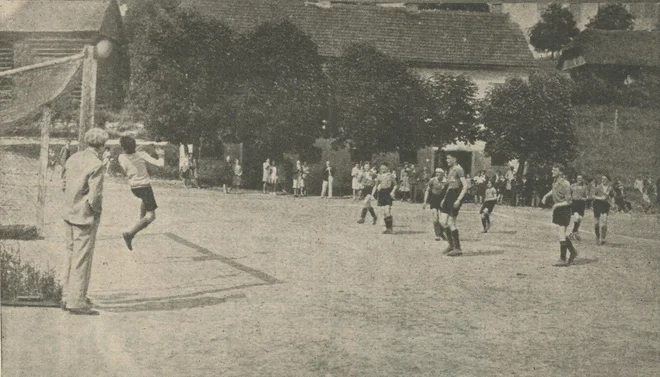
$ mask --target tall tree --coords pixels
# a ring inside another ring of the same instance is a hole
[[[599,8],[595,17],[590,20],[590,21],[585,27],[590,28],[604,30],[632,30],[634,26],[634,21],[635,17],[631,14],[628,11],[622,4],[609,4]]]
[[[258,158],[266,156],[278,158],[284,153],[302,153],[311,148],[317,138],[321,136],[323,111],[327,85],[322,70],[322,61],[315,43],[292,23],[285,21],[277,23],[266,23],[261,25],[253,32],[239,39],[238,44],[238,59],[241,63],[241,70],[238,76],[240,83],[236,91],[232,96],[234,127],[233,131],[237,139],[251,144]]]
[[[508,79],[505,84],[490,91],[486,96],[482,119],[485,127],[482,131],[482,137],[486,142],[486,152],[490,154],[498,154],[510,159],[518,159],[522,167],[527,162],[537,166],[551,163],[572,161],[576,155],[576,133],[572,118],[572,105],[571,101],[572,85],[569,79],[554,73],[535,73],[530,76],[529,82],[519,78]]]
[[[429,105],[430,115],[425,121],[426,125],[421,129],[419,146],[441,146],[458,141],[473,143],[478,135],[478,112],[479,106],[477,98],[477,85],[466,75],[435,74],[426,83],[430,101]]]
[[[348,47],[341,58],[331,63],[328,72],[331,84],[329,135],[335,138],[333,145],[337,147],[348,147],[356,151],[361,158],[369,159],[373,153],[399,151],[407,155],[417,149],[420,141],[419,135],[431,113],[429,109],[430,98],[420,78],[411,73],[404,64],[386,55],[367,45],[356,44]]]
[[[143,121],[152,135],[174,143],[196,143],[204,136],[215,136],[220,128],[227,127],[227,90],[233,85],[234,73],[233,43],[230,30],[215,20],[207,19],[192,11],[180,8],[177,0],[139,0],[132,3],[126,15],[126,24],[131,62],[131,79],[129,91],[129,103],[136,118]]]
[[[539,52],[551,52],[554,59],[555,53],[559,51],[575,37],[579,32],[572,14],[569,10],[558,4],[550,4],[543,12],[538,23],[534,25],[530,31],[530,44]]]

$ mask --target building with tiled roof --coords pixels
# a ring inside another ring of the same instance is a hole
[[[329,6],[292,0],[185,0],[181,6],[193,8],[203,14],[219,19],[235,32],[244,33],[254,29],[263,22],[270,21],[288,20],[296,25],[318,45],[320,55],[329,59],[341,56],[345,48],[356,42],[371,44],[380,51],[405,62],[424,77],[439,72],[466,73],[478,84],[481,95],[493,84],[504,82],[505,78],[512,75],[526,76],[536,65],[522,31],[506,15],[474,12],[412,12],[406,9],[365,6]]]
[[[81,53],[84,45],[97,43],[100,39],[108,39],[115,42],[117,52],[123,40],[123,24],[117,0],[67,0],[0,0],[0,71]],[[113,97],[121,90],[122,81],[118,78],[123,69],[120,54],[114,52],[110,58],[99,63],[97,96],[102,104],[111,102]],[[12,89],[5,81],[4,87],[0,89],[0,102],[11,95]],[[74,90],[75,96],[79,98],[80,84]]]
[[[423,9],[437,5],[458,4],[486,4],[490,13],[500,13],[509,14],[514,23],[518,23],[527,37],[529,29],[539,21],[541,14],[549,4],[554,3],[560,4],[571,11],[579,29],[584,29],[586,25],[596,14],[600,7],[614,3],[623,5],[634,17],[634,30],[653,30],[658,29],[660,21],[660,0],[577,0],[563,1],[541,0],[406,0],[344,0],[338,1],[316,0],[323,3],[340,5],[355,4],[366,4],[385,7],[405,7],[413,9]]]

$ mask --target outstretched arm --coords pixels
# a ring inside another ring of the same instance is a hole
[[[137,152],[140,153],[140,157],[143,159],[147,162],[155,166],[162,167],[164,167],[164,152],[162,149],[158,149],[157,152],[160,158],[156,159],[152,158],[148,153],[144,152]]]

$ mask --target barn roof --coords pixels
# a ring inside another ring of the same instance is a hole
[[[576,64],[568,64],[568,61],[579,59],[581,64],[600,65],[614,65],[637,66],[660,67],[660,32],[644,31],[613,31],[586,29],[562,50],[558,63],[561,68],[567,69],[572,68]]]
[[[99,32],[118,39],[120,30],[117,26],[111,24],[121,23],[121,19],[117,20],[118,6],[114,0],[61,1],[57,0],[0,0],[0,33],[60,33]],[[114,14],[114,19],[109,21],[109,16]]]
[[[369,43],[382,52],[409,63],[424,65],[451,65],[479,67],[526,68],[535,68],[536,64],[523,34],[518,25],[510,21],[507,15],[500,14],[469,12],[413,12],[403,9],[363,6],[333,7],[327,8],[306,4],[301,1],[273,0],[184,0],[183,5],[220,20],[233,30],[240,33],[251,31],[263,22],[289,20],[300,28],[318,45],[320,55],[327,57],[338,57],[349,44],[356,42]]]

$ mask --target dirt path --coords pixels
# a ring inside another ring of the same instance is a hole
[[[460,259],[440,256],[442,244],[431,239],[430,213],[417,206],[397,203],[394,208],[396,236],[381,235],[382,226],[356,225],[360,205],[346,200],[297,199],[253,194],[226,196],[219,192],[156,186],[158,221],[135,241],[136,252],[126,251],[118,234],[137,216],[137,202],[125,186],[109,182],[90,295],[103,311],[97,318],[71,317],[56,309],[43,310],[2,308],[3,348],[3,376],[217,376],[585,376],[652,376],[660,372],[660,256],[655,217],[612,217],[610,244],[600,248],[585,234],[578,263],[570,268],[551,268],[558,252],[547,211],[497,207],[492,234],[480,234],[476,205],[466,205],[459,218],[466,254]],[[54,264],[61,260],[62,232],[55,208],[51,208],[47,241],[20,244],[26,257]],[[55,187],[49,194],[56,201],[59,194]],[[584,225],[585,232],[592,226],[589,218]],[[642,232],[647,240],[634,238]]]

